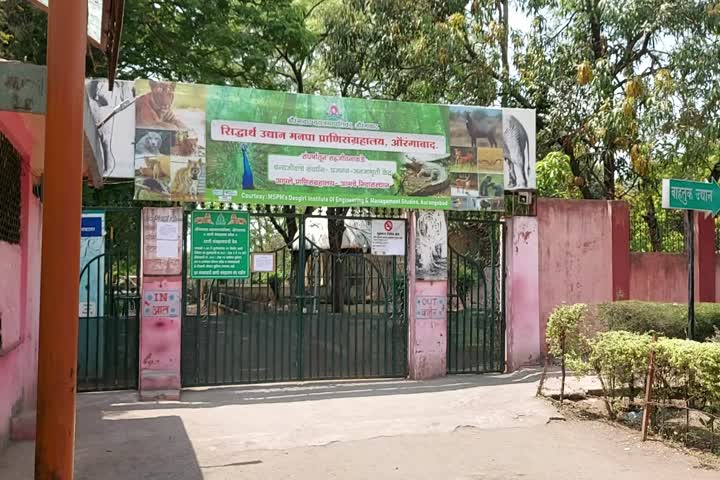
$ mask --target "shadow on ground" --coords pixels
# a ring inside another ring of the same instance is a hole
[[[118,479],[176,479],[178,472],[183,472],[182,480],[204,480],[193,445],[179,416],[162,416],[153,418],[116,420],[111,423],[107,419],[95,418],[78,418],[78,430],[75,459],[75,480]],[[34,460],[34,442],[14,443],[0,455],[0,480],[28,480],[33,478]],[[84,433],[83,424],[93,423],[104,430],[104,435],[87,437]],[[103,443],[103,436],[108,438],[108,442]]]
[[[473,388],[538,382],[542,373],[542,369],[528,368],[509,374],[455,375],[428,381],[412,381],[398,379],[295,382],[281,383],[208,387],[184,389],[180,402],[156,402],[150,403],[133,401],[128,397],[128,403],[117,401],[104,409],[108,412],[115,410],[127,410],[130,406],[133,410],[179,408],[210,408],[227,405],[244,405],[286,403],[345,398],[352,398],[444,392]]]
[[[517,417],[526,420],[533,410],[528,407],[514,407],[506,416],[501,410],[519,395],[531,398],[542,371],[538,369],[527,369],[511,374],[457,375],[429,381],[410,381],[402,379],[325,381],[243,385],[185,389],[179,402],[138,402],[136,391],[88,393],[78,395],[76,458],[76,480],[115,479],[166,479],[199,480],[228,469],[247,471],[260,467],[261,459],[240,453],[256,449],[321,444],[350,439],[431,431],[451,431],[456,425],[517,422]],[[0,480],[23,480],[32,478],[34,447],[32,443],[13,445],[0,456]],[[405,400],[401,397],[415,394],[440,394],[419,396],[416,400]],[[318,401],[340,399],[339,403],[323,404]],[[526,385],[519,392],[513,385]]]

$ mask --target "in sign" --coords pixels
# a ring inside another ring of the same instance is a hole
[[[180,312],[180,292],[172,290],[164,290],[160,291],[152,291],[146,292],[143,296],[143,313],[145,318],[157,317],[174,318],[179,316]]]

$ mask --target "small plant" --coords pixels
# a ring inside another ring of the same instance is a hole
[[[550,355],[561,360],[562,375],[560,397],[560,402],[563,403],[567,367],[578,373],[583,373],[586,369],[585,359],[590,351],[588,340],[581,332],[581,326],[587,311],[587,306],[583,304],[557,306],[549,316],[546,333]]]
[[[707,340],[708,342],[715,343],[720,343],[720,330],[718,327],[714,326],[714,335]]]
[[[647,375],[648,361],[652,340],[649,334],[638,334],[622,331],[600,333],[590,344],[591,352],[589,359],[589,364],[597,375],[600,381],[607,412],[611,419],[616,419],[619,412],[623,395],[625,392],[631,402],[637,393],[635,385]]]

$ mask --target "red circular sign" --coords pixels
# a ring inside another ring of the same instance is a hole
[[[388,232],[392,231],[393,227],[393,225],[392,221],[389,221],[389,220],[384,223],[384,229]]]

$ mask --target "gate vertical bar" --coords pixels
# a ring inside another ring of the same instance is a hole
[[[296,353],[297,357],[297,378],[301,381],[304,377],[304,366],[303,362],[304,350],[304,287],[305,247],[305,214],[299,215],[299,226],[298,265],[296,266],[297,272],[297,290],[296,295],[297,307],[297,349]]]
[[[188,284],[187,259],[187,251],[190,247],[187,237],[188,227],[188,219],[189,213],[184,210],[182,218],[182,237],[185,241],[183,245],[181,261],[181,289],[183,296],[183,300],[181,303],[182,334],[186,329],[191,330],[187,323],[187,305],[189,297],[187,289]],[[186,351],[181,356],[181,387],[185,387],[185,378],[187,366],[185,366],[185,360],[188,356]],[[198,361],[197,354],[197,349],[195,349],[192,356],[194,359],[192,363],[196,370]],[[194,322],[197,326],[197,315]],[[197,383],[197,377],[194,382]]]
[[[491,227],[491,317],[490,346],[492,354],[491,357],[493,366],[494,368],[495,350],[495,345],[496,313],[496,271],[498,263],[496,258],[497,250],[495,243],[497,238],[498,229],[496,224],[492,224]],[[487,365],[484,365],[485,370],[488,370]]]

